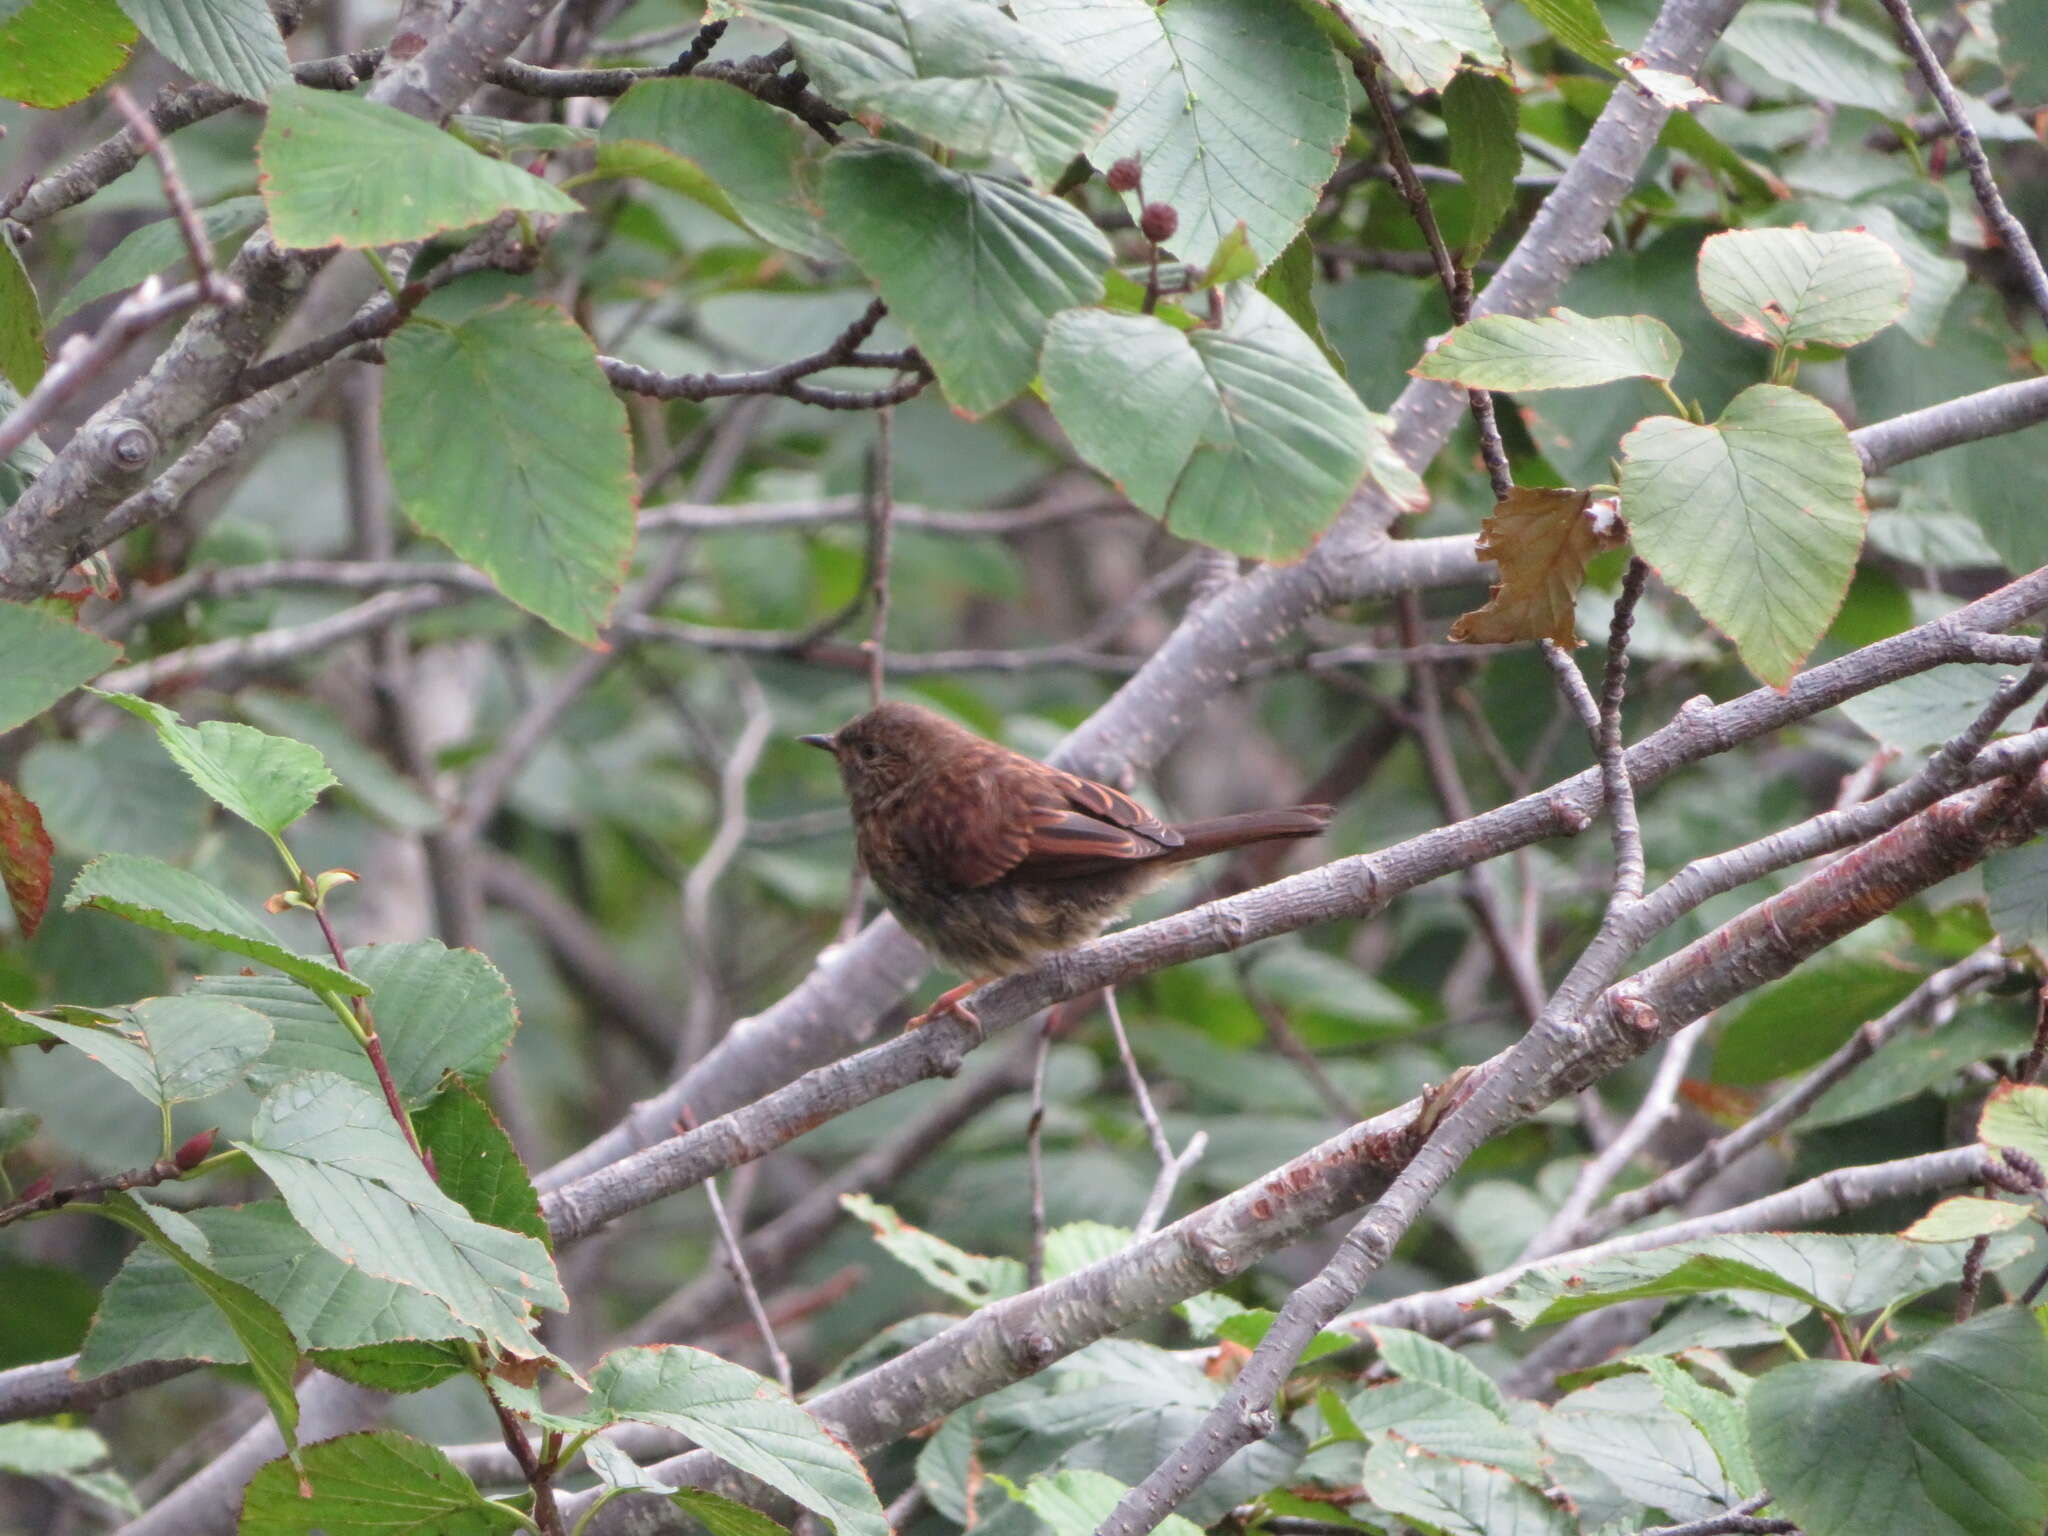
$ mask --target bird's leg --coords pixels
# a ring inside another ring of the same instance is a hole
[[[997,978],[992,976],[984,976],[966,981],[945,992],[924,1012],[910,1019],[905,1026],[906,1031],[918,1028],[936,1018],[950,1014],[973,1026],[978,1031],[982,1030],[980,1020],[963,1002],[968,996]]]

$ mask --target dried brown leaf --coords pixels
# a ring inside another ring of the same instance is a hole
[[[1623,545],[1627,533],[1617,516],[1594,516],[1591,493],[1583,490],[1516,487],[1483,522],[1476,552],[1496,565],[1501,576],[1483,607],[1460,617],[1449,632],[1453,641],[1494,644],[1549,639],[1568,649],[1580,644],[1574,625],[1574,601],[1593,555]]]
[[[53,848],[37,806],[6,780],[0,780],[0,878],[13,908],[17,925],[23,939],[33,936],[43,917],[51,892]]]

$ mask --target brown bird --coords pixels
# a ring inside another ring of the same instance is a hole
[[[833,734],[798,738],[834,754],[851,807],[861,863],[896,919],[942,963],[972,979],[942,995],[911,1027],[948,1012],[978,1023],[961,1000],[980,986],[1096,937],[1137,899],[1191,860],[1253,843],[1313,836],[1327,828],[1332,808],[1318,805],[1266,810],[1170,825],[1115,789],[1042,764],[910,704],[890,702],[858,717]]]

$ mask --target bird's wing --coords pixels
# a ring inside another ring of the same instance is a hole
[[[966,888],[984,887],[1019,869],[1041,879],[1058,879],[1099,872],[1122,862],[1151,858],[1181,843],[1180,836],[1134,800],[1113,789],[1005,751],[976,764],[977,771],[946,784],[944,794],[958,803],[928,809],[940,812],[922,822],[940,831],[944,846],[931,849],[954,882]]]

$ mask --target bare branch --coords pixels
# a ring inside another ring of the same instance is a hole
[[[1406,890],[1482,859],[1589,826],[1603,799],[1597,769],[1457,824],[1265,887],[1259,900],[1222,902],[1107,937],[983,990],[975,1005],[985,1024],[998,1029],[1058,999],[1165,965],[1220,951],[1335,916],[1366,916]],[[766,1090],[787,1080],[806,1050],[823,1052],[896,1001],[922,970],[922,955],[890,918],[882,918],[852,944],[839,947],[774,1011],[740,1023],[696,1072],[639,1105],[625,1122],[538,1177],[543,1189],[585,1179],[591,1192],[611,1186],[599,1205],[607,1218],[659,1194],[670,1176],[689,1182],[690,1161],[641,1163],[627,1155],[653,1144],[675,1117],[648,1124],[671,1101],[715,1087],[732,1103],[759,1110]],[[1897,678],[1974,654],[1972,635],[2021,621],[2048,602],[2048,568],[1937,620],[1801,673],[1783,693],[1768,687],[1715,707],[1698,700],[1628,752],[1632,783],[1645,788],[1685,763],[1711,756]],[[965,1041],[942,1019],[916,1033],[915,1057],[892,1058],[891,1072],[905,1072],[891,1087],[942,1071]],[[1205,616],[1266,575],[1249,576],[1200,611]],[[640,1195],[625,1194],[644,1177],[649,1183]]]
[[[1895,1037],[1956,998],[2007,973],[2010,968],[1992,945],[1962,961],[1932,974],[1884,1015],[1863,1025],[1850,1040],[1742,1126],[1717,1139],[1692,1158],[1639,1189],[1628,1192],[1576,1223],[1553,1222],[1561,1242],[1586,1243],[1682,1202],[1735,1161],[1796,1123],[1826,1092]],[[1540,1257],[1546,1246],[1532,1242],[1530,1252]]]
[[[2048,319],[2048,275],[2025,227],[2009,210],[1998,188],[1981,142],[1965,107],[1915,17],[1908,0],[1880,0],[1895,22],[1903,45],[1940,106],[1963,159],[1981,209],[2000,242],[2018,268],[2026,290],[2043,319]]]
[[[446,588],[424,584],[392,589],[326,618],[299,625],[209,642],[164,653],[147,661],[109,672],[98,680],[98,687],[140,694],[174,680],[204,677],[223,687],[227,679],[272,669],[327,649],[343,641],[370,633],[412,615],[445,605],[450,599]]]

